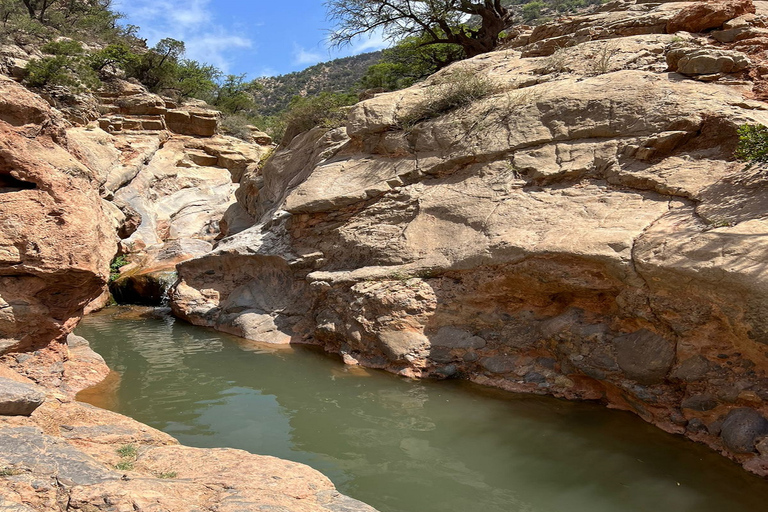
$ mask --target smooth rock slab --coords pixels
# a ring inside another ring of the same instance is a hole
[[[34,385],[15,381],[4,377],[0,377],[0,415],[9,416],[28,416],[43,403],[45,399],[45,395],[41,389]]]
[[[92,458],[60,439],[43,434],[40,430],[34,427],[19,427],[0,430],[0,465],[6,467],[17,467],[26,468],[35,473],[55,475],[60,483],[66,486],[83,485],[90,485],[110,480],[116,480],[120,478],[120,474],[109,470]]]

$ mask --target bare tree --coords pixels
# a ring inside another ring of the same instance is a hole
[[[328,0],[325,5],[330,19],[336,23],[336,29],[331,35],[331,42],[336,45],[349,44],[358,36],[378,30],[382,31],[388,39],[397,41],[409,36],[419,36],[424,38],[424,45],[439,44],[456,44],[462,48],[468,58],[493,50],[499,42],[499,35],[513,21],[514,13],[502,4],[500,0]]]

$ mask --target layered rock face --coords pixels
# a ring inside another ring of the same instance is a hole
[[[750,123],[768,124],[768,110],[760,98],[761,57],[712,38],[734,28],[759,39],[768,9],[764,2],[719,2],[712,14],[713,2],[613,3],[594,15],[577,17],[522,33],[503,50],[456,64],[411,89],[379,95],[352,108],[346,128],[329,131],[320,128],[296,137],[262,168],[245,171],[237,194],[239,208],[258,221],[251,228],[223,239],[213,252],[179,265],[180,282],[171,294],[174,313],[190,321],[262,341],[319,343],[355,363],[417,377],[458,377],[509,390],[604,401],[608,406],[632,411],[666,430],[702,441],[760,474],[768,474],[768,268],[768,175],[763,167],[734,162],[738,126]],[[438,107],[455,81],[478,77],[492,84],[488,93],[465,107],[441,112]]]
[[[249,143],[229,137],[215,135],[219,113],[192,105],[170,110],[169,102],[135,84],[116,80],[104,87],[101,97],[109,116],[99,120],[100,130],[90,126],[69,129],[72,151],[96,174],[98,188],[120,239],[120,254],[128,255],[132,264],[121,269],[121,277],[111,290],[119,302],[158,304],[167,288],[175,279],[174,269],[177,263],[208,252],[222,232],[220,222],[235,201],[236,182],[249,166],[257,166],[262,157],[270,151],[270,146]],[[171,122],[173,112],[197,112],[185,123],[177,118]],[[210,120],[203,130],[196,118],[197,114]]]
[[[94,177],[89,169],[67,152],[69,141],[63,129],[64,124],[45,102],[8,78],[0,76],[0,355],[10,351],[26,351],[45,347],[53,340],[60,340],[74,328],[88,302],[98,295],[106,282],[109,264],[116,250],[117,238],[102,208]]]

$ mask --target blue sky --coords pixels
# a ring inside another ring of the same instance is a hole
[[[113,7],[127,17],[122,22],[141,26],[140,37],[147,39],[150,46],[166,36],[185,41],[188,58],[216,65],[227,73],[238,74],[246,73],[250,78],[287,73],[303,69],[314,64],[335,58],[384,48],[381,38],[376,36],[339,51],[330,51],[325,41],[330,24],[326,19],[322,0],[293,0],[289,1],[255,0],[114,0]]]

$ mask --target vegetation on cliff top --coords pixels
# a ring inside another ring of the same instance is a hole
[[[137,37],[138,27],[120,24],[121,15],[112,9],[112,0],[0,0],[0,41],[39,49],[44,56],[27,64],[25,83],[31,87],[62,86],[75,92],[97,90],[103,81],[115,76],[136,79],[153,92],[179,100],[190,98],[202,99],[223,112],[222,130],[236,136],[248,136],[248,125],[258,125],[279,141],[287,131],[289,136],[313,126],[338,126],[346,106],[355,103],[360,92],[366,90],[395,90],[410,86],[452,62],[493,49],[505,35],[504,29],[516,22],[535,23],[555,14],[582,9],[602,0],[516,0],[473,2],[450,0],[431,2],[420,0],[328,0],[329,15],[339,23],[330,40],[337,43],[348,42],[354,35],[382,27],[395,45],[385,50],[318,64],[300,72],[248,81],[244,75],[225,75],[214,66],[185,58],[184,42],[165,38],[149,49],[145,41]],[[398,17],[397,9],[404,6],[410,9],[408,17]]]

